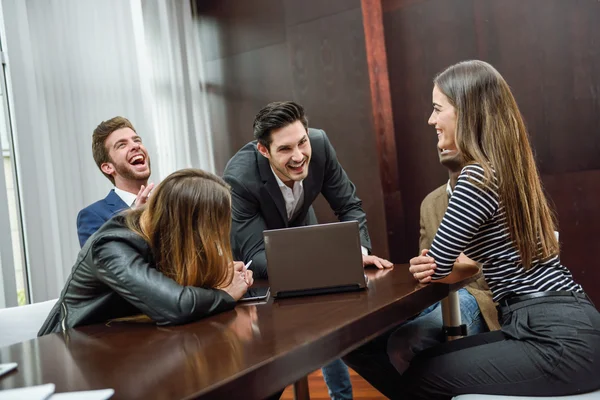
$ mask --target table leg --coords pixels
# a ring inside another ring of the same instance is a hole
[[[294,383],[294,399],[297,400],[308,400],[310,399],[308,382],[308,376],[304,376],[304,377]]]
[[[466,336],[466,326],[461,324],[461,317],[459,297],[457,291],[454,291],[449,294],[447,298],[443,299],[441,304],[442,310],[444,329],[448,340],[454,340]]]

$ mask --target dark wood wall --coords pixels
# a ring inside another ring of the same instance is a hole
[[[342,164],[356,185],[367,212],[375,252],[389,257],[395,262],[406,262],[417,253],[419,205],[426,194],[447,180],[447,172],[438,162],[435,131],[425,123],[431,111],[432,79],[437,72],[458,61],[478,58],[492,63],[510,83],[527,123],[545,188],[558,214],[562,259],[595,300],[600,304],[600,271],[590,250],[600,247],[600,135],[597,130],[600,125],[600,3],[595,0],[336,0],[197,0],[194,7],[201,31],[200,36],[206,77],[217,168],[221,172],[229,158],[252,137],[251,123],[257,111],[270,101],[292,99],[305,105],[311,126],[326,129]],[[320,221],[335,220],[322,198],[315,205]],[[386,89],[391,97],[391,110],[378,108],[385,101]],[[381,4],[384,19],[378,22],[378,11],[371,11]],[[387,59],[388,74],[382,73],[381,62]],[[387,139],[381,127],[396,133]],[[383,34],[379,36],[376,24],[383,24]],[[390,142],[396,153],[389,152]]]
[[[438,162],[435,131],[426,123],[431,110],[432,80],[435,74],[451,64],[468,59],[479,59],[489,62],[497,68],[511,86],[527,124],[545,188],[558,213],[562,260],[596,303],[600,303],[600,267],[593,254],[600,246],[600,27],[600,3],[595,0],[426,0],[383,0],[384,24],[401,194],[404,226],[392,226],[387,228],[403,230],[405,240],[390,248],[393,260],[407,260],[418,252],[418,219],[420,202],[426,194],[447,180],[447,172]]]
[[[206,89],[209,94],[209,102],[211,125],[215,138],[215,159],[218,171],[222,172],[228,159],[243,145],[252,139],[252,124],[255,115],[263,106],[272,101],[293,100],[305,105],[310,126],[324,129],[330,137],[342,165],[356,186],[366,212],[374,252],[387,258],[388,250],[385,217],[372,115],[369,80],[360,0],[196,0],[195,15],[199,22],[201,46],[205,62]],[[320,197],[315,208],[320,222],[336,220],[326,202]]]

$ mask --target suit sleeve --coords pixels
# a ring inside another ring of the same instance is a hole
[[[370,251],[372,247],[367,226],[366,214],[362,208],[362,201],[357,197],[355,185],[350,180],[338,160],[334,149],[325,133],[323,131],[325,160],[324,168],[324,181],[322,191],[323,195],[330,205],[339,221],[351,221],[355,220],[359,222],[361,245]]]
[[[421,249],[429,249],[432,243],[432,233],[427,231],[425,218],[426,208],[427,208],[426,201],[428,200],[424,200],[421,205],[420,212],[420,233],[418,254],[420,255]]]
[[[236,303],[234,299],[224,291],[216,289],[209,289],[180,285],[154,268],[145,259],[127,240],[121,238],[107,237],[98,240],[92,247],[92,256],[96,269],[95,273],[97,278],[142,312],[148,316],[159,325],[178,324],[190,322],[206,316],[228,310],[233,309]]]
[[[89,237],[95,233],[106,221],[106,220],[96,213],[89,208],[85,208],[79,212],[77,219],[77,229],[80,245],[82,248]]]
[[[224,178],[231,187],[232,199],[232,223],[231,238],[234,257],[240,257],[243,262],[247,263],[252,259],[252,265],[248,268],[253,271],[255,278],[267,278],[267,266],[263,236],[263,232],[266,228],[266,224],[260,212],[260,206],[257,200],[238,179],[231,176],[225,176]]]

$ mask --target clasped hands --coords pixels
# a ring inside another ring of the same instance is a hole
[[[233,275],[231,283],[228,286],[221,288],[237,301],[246,293],[248,289],[253,283],[253,271],[244,269],[244,263],[240,261],[234,261],[233,264]]]
[[[429,249],[422,249],[420,256],[415,257],[410,260],[410,265],[409,270],[415,279],[422,283],[422,284],[431,282],[433,273],[434,274],[437,267],[434,258],[427,256]],[[461,253],[455,262],[466,264],[476,265],[476,263],[465,255]]]

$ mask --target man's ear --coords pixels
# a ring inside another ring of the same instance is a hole
[[[100,167],[102,172],[108,175],[112,175],[115,171],[115,169],[112,163],[108,162],[104,162],[106,163],[102,163]]]
[[[257,145],[258,150],[264,157],[268,159],[270,158],[270,154],[269,149],[259,142]]]

